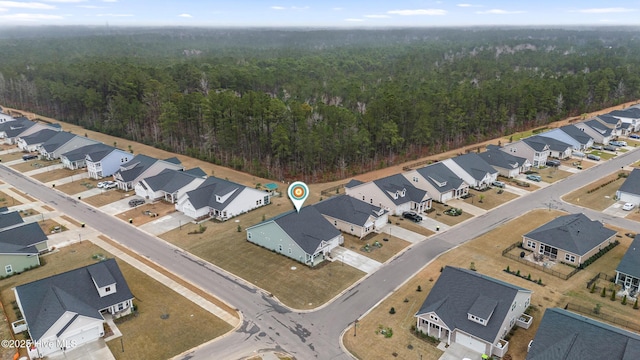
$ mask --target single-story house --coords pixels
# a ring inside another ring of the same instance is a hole
[[[571,214],[569,215],[561,216],[537,228],[523,236],[523,247],[534,252],[547,256],[553,260],[557,260],[571,265],[578,266],[615,240],[616,231],[607,228],[599,221],[591,220],[583,214]]]
[[[608,360],[627,360],[636,359],[640,353],[640,335],[560,308],[547,308],[542,318],[541,322],[533,340],[530,344],[526,360],[554,360],[563,359],[596,360],[604,358]]]
[[[595,119],[591,119],[581,122],[575,123],[575,126],[581,130],[594,139],[594,143],[607,144],[612,140],[614,136],[613,129],[607,126],[600,121]]]
[[[481,157],[477,154],[472,152],[466,154],[457,156],[449,159],[443,160],[442,163],[454,173],[461,178],[473,188],[478,189],[483,189],[491,185],[496,179],[497,181],[498,171],[489,164]]]
[[[48,160],[52,160],[60,158],[61,154],[89,145],[99,143],[96,141],[82,136],[78,136],[66,131],[60,131],[42,144],[38,149],[42,157]]]
[[[468,194],[469,188],[469,184],[440,162],[423,167],[408,171],[402,174],[407,179],[417,188],[426,191],[433,200],[441,203],[445,203],[452,199],[458,199]]]
[[[481,354],[503,356],[508,351],[509,343],[505,338],[515,325],[528,328],[532,319],[523,317],[525,310],[529,307],[532,291],[465,269],[445,266],[420,309],[416,314],[416,329],[427,335],[436,337],[448,345],[457,343]]]
[[[294,210],[262,222],[246,229],[248,241],[293,259],[308,266],[313,267],[323,262],[333,249],[344,243],[344,239],[340,231],[333,226],[314,206],[305,206],[299,212]]]
[[[202,219],[212,217],[219,220],[224,221],[270,203],[270,193],[252,188],[226,180],[217,178],[212,176],[208,178],[193,190],[181,193],[175,206],[177,210],[194,219]]]
[[[60,131],[52,128],[46,128],[31,134],[18,136],[16,140],[17,145],[21,150],[29,152],[33,152],[37,151],[42,144],[50,139]]]
[[[616,269],[616,276],[615,283],[623,286],[629,293],[632,297],[636,297],[640,291],[640,236],[634,239]]]
[[[149,200],[154,201],[161,199],[170,203],[176,203],[180,195],[195,189],[204,182],[206,176],[202,176],[203,172],[198,168],[189,170],[183,171],[172,169],[165,169],[156,175],[142,179],[136,184],[134,188],[136,195]],[[196,173],[192,173],[192,170],[200,170]]]
[[[628,130],[632,132],[636,132],[640,130],[640,108],[636,107],[637,106],[633,106],[626,109],[620,110],[615,110],[607,114],[620,119],[623,124],[629,124]]]
[[[528,159],[514,155],[504,151],[499,150],[499,148],[488,148],[487,151],[478,154],[483,160],[497,170],[500,175],[509,178],[513,178],[522,173],[526,172],[531,168],[531,164]]]
[[[7,276],[20,273],[30,268],[35,267],[40,265],[39,256],[39,251],[35,245],[24,245],[6,235],[0,236],[0,276]],[[5,213],[0,213],[0,231],[18,226],[23,226],[24,222],[18,212],[7,212]],[[13,232],[9,232],[8,235],[14,234]]]
[[[114,259],[109,259],[101,262],[18,286],[14,290],[17,303],[26,323],[26,329],[35,345],[28,351],[31,358],[47,356],[94,341],[104,336],[104,314],[111,314],[114,318],[131,313],[133,296],[123,275]]]
[[[553,129],[539,134],[538,137],[552,138],[572,146],[573,150],[582,152],[589,148],[593,143],[593,139],[578,128],[573,125],[567,125],[559,128]]]
[[[355,198],[384,209],[395,215],[400,215],[406,211],[414,211],[419,213],[430,209],[432,200],[427,191],[417,188],[406,178],[402,174],[397,174],[369,182],[363,183],[354,180],[344,186],[346,194]]]
[[[632,203],[640,206],[640,169],[634,168],[617,191],[616,192],[616,196],[619,201]]]
[[[123,161],[122,165],[120,165],[120,169],[113,174],[114,179],[118,185],[119,189],[126,191],[132,190],[135,184],[137,184],[142,179],[156,175],[165,169],[184,170],[184,168],[177,158],[172,158],[164,160],[156,159],[143,154],[139,154],[127,161]]]
[[[370,233],[381,230],[388,222],[388,212],[381,208],[359,200],[347,195],[338,195],[327,199],[313,205],[324,217],[338,229],[343,232],[362,238]]]
[[[570,158],[574,150],[573,146],[565,142],[555,139],[557,138],[540,136],[531,136],[530,139],[538,140],[538,141],[546,143],[549,147],[549,157],[560,159],[564,160]]]
[[[501,149],[501,150],[516,156],[526,158],[531,163],[532,167],[540,168],[541,167],[546,166],[546,162],[550,152],[548,144],[545,142],[535,138],[526,138],[518,141],[506,144]]]

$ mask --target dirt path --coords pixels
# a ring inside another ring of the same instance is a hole
[[[128,140],[84,129],[83,127],[25,111],[3,107],[5,111],[14,116],[24,116],[35,121],[39,119],[50,122],[59,122],[62,126],[63,130],[95,139],[109,145],[116,144],[119,148],[132,150],[135,154],[140,153],[162,159],[177,156],[186,168],[200,167],[209,175],[228,179],[252,187],[259,183],[263,184],[276,181],[257,177],[253,175],[182,155],[178,155],[146,145]],[[366,182],[402,172],[403,167],[422,162],[447,159],[472,149],[483,148],[490,144],[497,145],[499,141],[505,141],[505,136],[480,143],[429,156],[378,170],[354,176],[359,180]],[[582,118],[589,118],[640,103],[640,99],[576,117],[572,117],[548,124],[547,128],[556,128],[576,121]],[[328,183],[310,184],[310,190],[318,197],[323,189],[346,183],[349,179],[344,179]],[[286,185],[281,184],[280,191],[286,191]]]

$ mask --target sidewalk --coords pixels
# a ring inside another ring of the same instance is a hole
[[[376,271],[383,265],[379,262],[357,253],[340,246],[335,248],[331,252],[331,256],[333,261],[337,260],[356,268],[368,274],[370,274]]]
[[[469,213],[470,214],[474,216],[479,216],[484,214],[488,211],[467,203],[462,200],[458,199],[453,199],[455,200],[450,200],[447,204],[453,207],[459,208],[463,210],[463,212]]]

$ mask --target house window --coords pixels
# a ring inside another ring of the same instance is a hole
[[[530,302],[530,298],[527,298],[526,302],[525,303],[525,308],[527,308],[529,306]]]
[[[363,195],[362,200],[365,201],[365,196],[364,197]]]
[[[370,200],[370,204],[372,204],[372,197]]]
[[[337,226],[337,220],[334,220],[334,226]]]
[[[106,287],[105,289],[105,293],[106,291],[107,293],[111,291],[111,288],[110,287]]]
[[[438,317],[434,315],[430,315],[430,318],[435,321],[438,321]]]
[[[412,180],[415,182],[418,182],[418,177],[416,177],[414,176]]]
[[[575,263],[575,257],[574,255],[566,254],[565,255],[565,260],[573,263],[574,261]]]
[[[252,237],[251,232],[247,232],[247,235],[248,239],[251,239],[251,235]]]
[[[530,249],[535,249],[536,247],[536,243],[532,241],[528,240],[527,241],[527,247],[532,248]]]
[[[278,251],[281,252],[283,251],[283,249],[282,245],[278,245]]]
[[[263,200],[257,200],[256,203],[256,205],[260,205],[262,201]]]
[[[288,248],[288,253],[291,254],[292,254],[292,249],[290,248]]]
[[[511,307],[512,312],[515,308],[517,304],[517,303],[515,300]]]
[[[123,303],[119,303],[118,306],[118,311],[120,311],[124,309],[124,305]]]
[[[354,231],[354,227],[352,225],[350,228],[351,233],[352,232]]]
[[[510,321],[510,327],[513,327],[515,322],[515,317],[512,317]]]
[[[8,274],[12,273],[13,272],[12,267],[12,265],[6,265],[5,268],[5,273]]]

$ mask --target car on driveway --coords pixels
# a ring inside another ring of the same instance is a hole
[[[117,183],[113,181],[108,181],[104,183],[103,188],[106,189],[112,189],[117,187]]]
[[[606,145],[602,148],[605,150],[610,151],[617,151],[617,147],[612,145]]]
[[[96,186],[98,187],[96,188],[104,188],[104,187],[107,182],[105,181],[101,182],[98,182]]]
[[[640,139],[640,135],[636,134],[631,134],[630,133],[629,138],[636,139]]]
[[[628,203],[628,202],[623,205],[622,209],[626,211],[630,211],[634,209],[636,205],[633,203]]]
[[[128,203],[130,207],[134,207],[145,204],[145,200],[141,199],[131,199]]]
[[[506,186],[504,182],[496,180],[497,181],[493,181],[492,184],[493,186],[501,188],[505,188],[505,186]]]
[[[591,148],[595,150],[601,150],[604,148],[600,145],[592,145]]]
[[[541,177],[538,175],[532,174],[530,174],[525,177],[529,180],[530,180],[534,181],[539,182],[541,181]]]
[[[421,216],[416,213],[412,211],[407,211],[402,214],[403,218],[413,221],[417,223],[422,221],[423,220]]]
[[[598,161],[600,160],[600,156],[592,154],[588,154],[587,157],[587,159]]]
[[[559,167],[561,164],[560,160],[550,159],[546,161],[546,165],[552,167]]]

